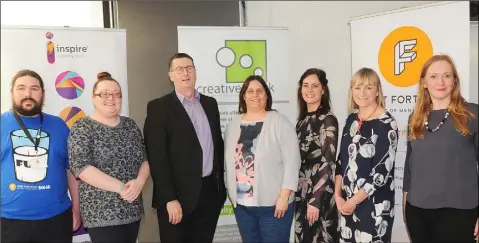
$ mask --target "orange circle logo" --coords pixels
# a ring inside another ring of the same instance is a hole
[[[420,73],[423,65],[433,54],[433,48],[430,40],[427,34],[419,28],[411,26],[404,26],[394,30],[385,38],[380,47],[378,55],[378,64],[380,72],[387,82],[395,86],[402,87],[408,87],[417,84],[420,78]]]

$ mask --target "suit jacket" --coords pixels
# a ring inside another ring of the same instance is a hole
[[[193,125],[186,111],[177,96],[175,90],[173,92],[162,97],[149,102],[147,108],[147,115],[144,126],[144,137],[150,169],[154,184],[152,206],[157,209],[166,205],[168,201],[178,200],[185,214],[192,212],[196,206],[200,197],[202,185],[203,152]],[[200,102],[208,119],[210,125],[214,149],[213,174],[218,197],[222,206],[226,198],[226,191],[224,181],[224,144],[221,132],[219,111],[217,101],[213,98],[200,94]]]

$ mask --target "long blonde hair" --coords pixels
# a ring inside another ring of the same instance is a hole
[[[378,90],[378,95],[376,98],[377,103],[380,107],[385,108],[385,102],[381,84],[379,76],[373,69],[369,68],[361,68],[354,74],[351,80],[350,86],[349,88],[348,109],[350,113],[359,108],[355,102],[353,96],[353,87],[358,84],[362,85],[363,84],[369,84],[376,87]]]
[[[432,101],[428,90],[424,87],[425,77],[430,66],[437,61],[445,61],[450,64],[453,74],[454,80],[453,89],[451,93],[451,101],[447,108],[457,130],[463,135],[470,135],[471,133],[468,128],[468,118],[473,118],[476,116],[467,108],[465,99],[462,96],[460,92],[460,81],[456,67],[451,57],[447,55],[434,55],[424,63],[420,76],[420,81],[418,86],[417,101],[408,126],[408,140],[423,138],[424,124],[431,109]]]

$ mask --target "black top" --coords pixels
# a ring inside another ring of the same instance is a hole
[[[477,143],[478,129],[478,104],[467,103],[468,108],[474,113],[476,117],[468,122],[468,128],[474,134],[467,136],[463,136],[456,130],[451,114],[446,120],[442,126],[435,132],[432,133],[424,129],[424,139],[408,141],[408,146],[404,170],[403,191],[408,192],[407,201],[413,205],[418,207],[431,209],[436,208],[449,207],[461,209],[472,209],[478,205],[478,178],[477,167],[478,163],[477,158],[478,147]],[[433,110],[428,117],[429,128],[433,129],[443,120],[446,110]]]
[[[127,117],[121,117],[120,123],[114,127],[108,126],[88,117],[84,117],[75,122],[71,129],[68,145],[69,149],[70,167],[71,171],[77,176],[90,164],[105,173],[126,183],[131,180],[137,178],[141,164],[146,160],[146,154],[141,131],[132,119]],[[80,198],[80,211],[83,221],[85,227],[100,227],[127,224],[140,220],[144,212],[141,194],[131,203],[121,199],[117,193],[106,191],[92,186],[80,180],[79,190]]]

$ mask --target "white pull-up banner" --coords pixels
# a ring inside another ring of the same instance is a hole
[[[11,109],[12,105],[10,90],[12,77],[21,69],[30,69],[36,72],[42,77],[45,87],[45,93],[44,112],[61,117],[69,127],[79,118],[90,115],[93,111],[92,98],[93,86],[97,79],[97,73],[107,71],[119,82],[123,93],[122,115],[128,116],[128,96],[126,54],[126,31],[121,29],[96,29],[41,27],[28,27],[2,26],[1,31],[1,113]],[[90,238],[82,226],[74,235],[73,242],[89,242]]]
[[[406,142],[408,117],[416,104],[417,85],[420,78],[420,71],[425,61],[435,54],[449,54],[455,62],[460,77],[462,94],[467,100],[469,95],[470,30],[469,11],[469,2],[464,2],[444,2],[404,9],[376,15],[357,18],[350,21],[352,50],[352,74],[363,67],[373,68],[380,76],[386,102],[386,108],[396,118],[399,128],[399,138],[398,151],[396,155],[395,181],[396,185],[396,203],[395,220],[393,230],[393,242],[409,242],[402,215],[402,198],[403,170],[406,151]]]
[[[216,98],[218,103],[221,119],[222,133],[233,116],[238,114],[239,93],[246,78],[251,75],[259,75],[265,80],[272,94],[273,108],[289,118],[291,122],[295,124],[296,109],[295,104],[297,81],[289,79],[289,49],[288,30],[284,28],[221,27],[187,27],[179,26],[178,31],[178,51],[188,53],[194,60],[197,71],[197,78],[196,87],[199,93]],[[214,242],[237,242],[241,241],[237,227],[232,206],[227,198],[222,210],[215,236]]]
[[[11,79],[19,70],[30,69],[38,73],[42,78],[45,84],[45,95],[44,112],[59,116],[66,120],[68,126],[72,125],[77,119],[86,115],[90,115],[93,110],[92,99],[92,88],[97,79],[97,73],[107,71],[120,83],[123,95],[122,114],[128,116],[128,97],[126,51],[126,31],[122,29],[103,29],[43,27],[28,27],[2,26],[1,31],[1,113],[11,109],[11,96],[10,91]]]

